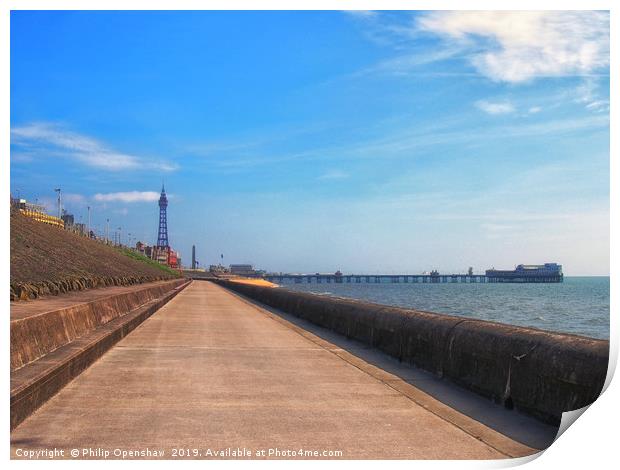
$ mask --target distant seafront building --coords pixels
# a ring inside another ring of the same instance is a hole
[[[520,264],[513,270],[497,270],[493,269],[487,270],[485,274],[489,282],[512,282],[535,283],[543,283],[562,282],[563,278],[562,265],[555,263],[546,263],[542,265],[528,265]]]
[[[254,269],[253,265],[249,264],[232,264],[228,267],[230,268],[230,273],[235,275],[246,276],[252,276],[256,275],[256,271]]]

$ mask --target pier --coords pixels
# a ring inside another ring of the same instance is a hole
[[[268,274],[263,277],[272,282],[281,283],[285,282],[298,283],[354,283],[358,284],[363,283],[369,284],[392,283],[478,283],[495,282],[485,275],[475,274],[384,274],[345,274],[341,275],[337,274]]]
[[[298,283],[354,283],[359,284],[364,283],[368,284],[395,283],[426,283],[430,284],[445,283],[556,283],[563,282],[562,266],[555,263],[547,263],[543,265],[518,265],[515,270],[498,270],[492,269],[486,270],[485,274],[473,274],[472,270],[465,274],[446,274],[433,271],[428,274],[343,274],[339,271],[335,273],[293,274],[275,273],[267,274],[263,277],[270,281],[280,283],[287,282]]]

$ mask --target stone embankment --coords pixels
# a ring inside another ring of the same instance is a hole
[[[604,385],[608,367],[609,341],[454,316],[397,308],[360,301],[328,297],[288,290],[216,280],[222,286],[262,303],[374,347],[402,361],[431,372],[463,387],[490,398],[509,408],[516,408],[541,420],[555,425],[559,424],[563,412],[578,409],[590,404],[598,398]]]

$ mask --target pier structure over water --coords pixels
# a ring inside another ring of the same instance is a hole
[[[416,275],[406,274],[366,274],[362,275],[354,274],[349,275],[325,274],[267,274],[264,279],[277,283],[284,283],[288,282],[297,284],[306,283],[313,283],[317,284],[326,283],[366,284],[399,283],[467,283],[557,283],[563,280],[563,276],[547,276],[524,278],[505,276],[497,276],[478,274],[420,274]]]
[[[359,274],[317,274],[268,274],[263,277],[272,282],[315,283],[390,283],[481,283],[490,282],[486,275],[468,274]]]
[[[562,266],[556,263],[546,263],[542,265],[519,265],[513,270],[501,270],[489,269],[483,274],[473,274],[472,269],[466,274],[442,274],[435,270],[428,274],[342,274],[339,270],[335,273],[294,274],[268,274],[263,277],[269,281],[282,283],[287,281],[295,283],[377,283],[464,283],[557,283],[563,281]]]

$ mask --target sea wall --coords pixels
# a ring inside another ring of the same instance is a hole
[[[590,404],[600,395],[607,373],[609,349],[608,341],[574,335],[562,334],[486,321],[392,307],[355,300],[339,299],[275,288],[263,287],[217,280],[219,285],[265,304],[374,347],[402,361],[428,371],[487,397],[509,408],[516,408],[550,424],[559,424],[563,412],[580,408]]]

